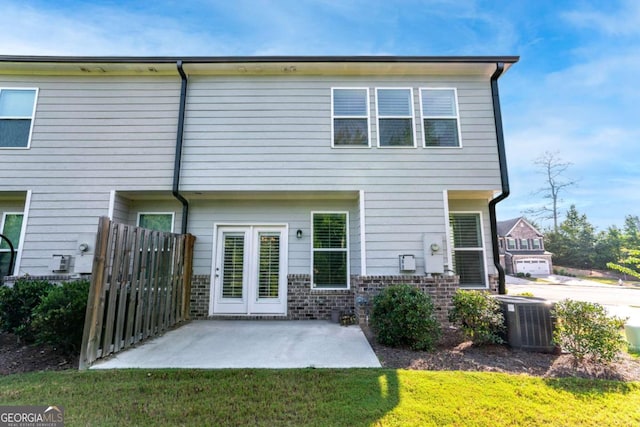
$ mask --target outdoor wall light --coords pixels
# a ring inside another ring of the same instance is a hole
[[[301,239],[303,235],[303,233],[301,229],[298,229],[296,233],[296,237],[299,239]]]

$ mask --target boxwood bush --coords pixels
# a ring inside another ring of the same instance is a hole
[[[625,341],[620,332],[624,324],[624,319],[608,315],[604,307],[599,304],[567,299],[556,303],[554,310],[557,322],[554,332],[554,342],[572,355],[577,363],[582,363],[588,361],[607,364],[615,360]]]
[[[504,330],[504,317],[501,310],[499,302],[487,291],[457,290],[452,299],[453,308],[449,313],[449,321],[462,329],[463,334],[475,344],[481,345],[494,343],[498,344],[503,342],[501,336]]]
[[[370,319],[371,325],[377,339],[381,344],[394,347],[408,347],[414,350],[433,350],[441,334],[440,325],[434,314],[434,307],[430,297],[414,286],[406,285],[394,285],[383,289],[379,294],[374,297],[372,310]]]
[[[18,339],[27,343],[33,342],[35,338],[35,332],[32,323],[34,309],[39,305],[41,300],[56,286],[48,281],[38,280],[20,279],[14,283],[13,287],[3,286],[0,287],[0,330],[12,333],[16,335]]]
[[[52,345],[68,352],[79,351],[81,344],[90,282],[86,280],[67,282],[53,289],[43,298],[41,302],[33,311],[33,325],[37,342]]]

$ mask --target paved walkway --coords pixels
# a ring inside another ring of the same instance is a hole
[[[359,326],[344,327],[327,321],[267,321],[203,320],[191,322],[137,347],[125,351],[107,360],[96,363],[91,369],[142,368],[203,368],[207,369],[226,368],[303,368],[307,367],[326,368],[381,367],[380,363]]]

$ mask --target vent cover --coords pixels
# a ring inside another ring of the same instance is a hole
[[[529,351],[554,352],[556,347],[553,343],[554,318],[552,316],[553,303],[540,298],[499,295],[494,297],[500,302],[505,320],[507,342],[511,347]]]

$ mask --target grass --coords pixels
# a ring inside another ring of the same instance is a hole
[[[0,405],[64,405],[66,425],[138,425],[142,426],[185,425],[219,425],[402,426],[564,425],[598,426],[615,425],[640,425],[640,384],[576,379],[546,380],[532,377],[490,373],[414,371],[381,369],[323,370],[318,369],[286,370],[149,370],[77,371],[33,373],[0,377]]]
[[[577,276],[577,278],[581,279],[600,283],[615,286],[619,286],[618,279],[600,277],[588,276]],[[625,286],[630,284],[636,286],[640,284],[637,280],[624,280]]]

